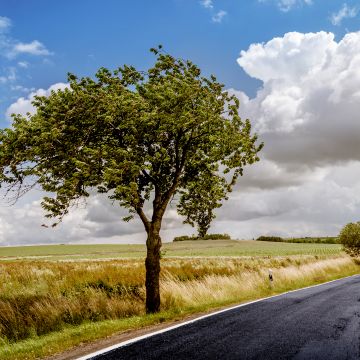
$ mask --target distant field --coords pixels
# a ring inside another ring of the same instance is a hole
[[[187,257],[228,256],[276,256],[299,255],[336,255],[341,253],[341,245],[337,244],[317,244],[295,243],[285,243],[249,241],[221,240],[208,240],[202,241],[199,240],[195,241],[187,241],[164,244],[162,248],[163,257]],[[92,259],[121,258],[140,258],[145,257],[146,252],[145,245],[132,245],[102,244],[100,245],[54,245],[34,246],[12,247],[0,247],[0,260],[34,258],[47,260]]]

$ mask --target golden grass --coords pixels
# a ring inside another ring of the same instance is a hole
[[[169,273],[162,283],[161,287],[164,305],[167,307],[173,306],[180,307],[193,307],[202,304],[222,303],[224,300],[234,302],[241,301],[261,295],[265,296],[282,291],[295,288],[304,285],[325,281],[329,279],[329,275],[340,274],[345,271],[347,274],[359,269],[349,257],[334,258],[319,260],[315,262],[309,262],[304,259],[304,263],[300,265],[291,265],[283,267],[278,267],[279,263],[273,262],[274,267],[272,268],[274,281],[270,284],[268,277],[268,269],[264,267],[260,267],[243,271],[226,276],[224,275],[208,275],[199,280],[193,280],[184,282],[179,280]]]
[[[111,334],[115,331],[158,322],[162,315],[149,319],[144,313],[144,268],[142,260],[134,259],[106,261],[58,262],[32,261],[0,263],[0,359],[4,353],[8,359],[35,359],[43,353],[50,354],[80,342]],[[271,257],[166,258],[162,260],[161,286],[163,315],[168,319],[190,313],[257,298],[358,273],[360,268],[346,255],[330,256],[303,256]],[[43,344],[46,338],[57,337],[51,334],[57,334],[58,344],[51,344],[47,352],[34,352],[34,356],[20,355],[14,350],[30,346],[39,350],[39,343]],[[75,338],[70,337],[65,344],[61,340],[61,334],[69,333],[72,326],[78,334]],[[274,281],[271,287],[268,278],[268,268],[273,270]],[[110,321],[115,321],[117,325],[112,328],[104,325]],[[98,333],[87,333],[90,329],[104,329]]]

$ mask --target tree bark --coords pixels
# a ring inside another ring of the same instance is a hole
[[[160,226],[156,224],[151,224],[150,228],[148,232],[147,241],[147,256],[145,261],[146,273],[146,279],[145,283],[146,289],[146,313],[155,313],[160,311],[160,284],[159,280],[160,272],[160,257],[161,239],[159,234]]]

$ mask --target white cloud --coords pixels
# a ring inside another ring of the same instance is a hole
[[[5,69],[4,74],[0,76],[0,84],[5,84],[12,83],[17,79],[17,75],[16,68],[12,67],[8,67],[10,68]]]
[[[204,8],[213,9],[213,4],[212,0],[201,0],[200,3]]]
[[[289,33],[280,38],[275,38],[265,44],[252,44],[247,52],[242,51],[238,62],[249,75],[264,82],[255,99],[248,100],[243,109],[248,117],[256,120],[255,128],[262,136],[264,140],[271,143],[266,152],[268,158],[287,165],[305,163],[314,166],[342,161],[360,160],[360,143],[357,136],[360,132],[360,124],[356,115],[360,110],[359,94],[360,78],[360,33],[349,33],[340,42],[336,42],[332,33],[319,32],[306,34],[296,33]]]
[[[17,63],[19,67],[23,68],[27,68],[29,67],[29,63],[25,61],[20,61]]]
[[[35,90],[34,88],[31,89],[23,86],[21,85],[13,85],[15,86],[11,86],[11,90],[14,91],[19,91],[25,93],[29,93]]]
[[[30,42],[26,43],[16,39],[12,38],[9,30],[12,24],[11,20],[9,18],[0,16],[0,54],[6,57],[11,60],[18,56],[23,55],[44,56],[48,56],[53,54],[47,49],[45,45],[38,40],[34,40]],[[26,67],[26,62],[22,61],[23,62],[19,62],[19,66]]]
[[[342,7],[337,13],[333,13],[330,19],[333,25],[341,25],[342,20],[348,18],[353,18],[357,16],[359,9],[355,7],[349,7],[345,2]]]
[[[223,19],[227,14],[227,12],[223,10],[221,10],[216,13],[216,14],[212,16],[212,21],[216,23],[221,23]]]
[[[295,7],[297,7],[303,5],[312,5],[314,1],[310,0],[275,0],[276,4],[280,10],[280,11],[285,12],[287,12],[291,10]],[[270,0],[258,0],[258,2],[267,2]]]
[[[212,16],[211,18],[213,23],[221,23],[223,19],[227,14],[228,13],[224,10],[220,10],[215,12],[213,2],[212,0],[201,0],[200,3],[204,8],[209,9],[212,14]]]
[[[35,110],[32,104],[33,99],[36,95],[41,96],[46,96],[50,95],[51,91],[55,91],[59,89],[63,90],[64,89],[69,87],[69,84],[63,83],[57,83],[50,86],[47,90],[43,89],[39,89],[30,93],[27,97],[20,97],[17,101],[10,105],[6,111],[6,117],[10,120],[12,114],[20,114],[24,115],[28,113],[34,113]]]
[[[242,51],[237,63],[251,76],[260,80],[264,83],[252,100],[241,91],[231,90],[241,101],[240,111],[243,117],[251,118],[254,128],[265,143],[259,163],[245,170],[245,176],[240,179],[232,198],[219,212],[218,221],[214,223],[214,229],[219,230],[231,226],[234,235],[247,238],[271,233],[286,236],[336,234],[345,223],[359,219],[360,215],[360,122],[357,115],[360,111],[360,32],[350,33],[337,42],[333,34],[322,32],[305,34],[293,32],[261,44],[252,44],[247,51]]]
[[[3,32],[4,32],[10,28],[11,26],[11,20],[9,18],[0,16],[0,33]]]
[[[8,54],[9,57],[14,57],[20,54],[29,54],[37,56],[47,56],[52,54],[42,43],[37,40],[35,40],[29,43],[23,43],[21,42],[14,44]]]

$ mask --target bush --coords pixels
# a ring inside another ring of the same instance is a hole
[[[282,238],[277,236],[261,236],[257,238],[256,241],[261,241],[278,242],[282,242],[286,241]]]
[[[292,238],[284,240],[285,241],[289,243],[307,243],[316,244],[314,243],[323,244],[335,244],[339,243],[339,241],[337,237],[305,237],[303,238]]]
[[[176,242],[181,241],[200,240],[229,240],[231,239],[230,235],[226,234],[208,234],[203,237],[193,236],[183,236],[175,237],[173,241]]]
[[[339,241],[344,247],[345,251],[351,255],[352,256],[359,256],[360,254],[360,222],[355,222],[357,223],[348,223],[341,231],[339,235]]]

